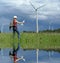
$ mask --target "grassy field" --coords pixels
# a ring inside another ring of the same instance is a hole
[[[46,50],[50,49],[55,50],[56,49],[60,49],[60,33],[21,33],[20,36],[21,37],[20,40],[20,44],[21,48],[26,49],[38,49],[36,48],[42,49],[46,49]],[[15,46],[18,42],[17,35],[17,33],[14,41],[13,37],[12,33],[0,33],[0,48],[8,48],[12,47],[12,43],[14,42],[15,44]]]

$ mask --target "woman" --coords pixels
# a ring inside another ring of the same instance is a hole
[[[13,59],[14,63],[15,63],[20,60],[26,61],[25,60],[23,56],[22,55],[19,59],[17,56],[17,53],[20,47],[18,42],[18,47],[16,49],[14,43],[13,45],[13,50],[9,51],[9,56]]]
[[[14,43],[13,45],[13,50],[9,51],[10,58],[11,57],[12,57],[14,62],[15,63],[16,63],[17,58],[18,60],[17,53],[20,47],[18,42],[18,47],[16,49]]]
[[[18,35],[18,38],[20,38],[20,34],[17,28],[17,24],[24,24],[24,21],[22,22],[17,21],[17,16],[15,16],[14,15],[13,20],[10,24],[9,29],[13,28],[13,38],[15,35],[15,31]]]

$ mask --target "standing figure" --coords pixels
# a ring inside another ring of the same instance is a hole
[[[15,31],[18,35],[18,40],[20,38],[20,34],[17,28],[17,24],[24,24],[24,21],[22,22],[17,21],[17,16],[15,16],[14,15],[13,20],[10,24],[9,29],[13,28],[11,29],[13,29],[13,38],[15,35]]]
[[[20,47],[18,42],[18,46],[17,49],[13,43],[13,48],[10,52],[9,50],[9,56],[13,59],[14,63],[17,63],[17,61],[21,60],[25,61],[24,57],[22,56],[18,58],[17,55],[17,53]]]
[[[17,58],[18,60],[17,53],[19,49],[19,44],[18,42],[18,46],[17,49],[13,43],[13,48],[10,52],[9,50],[9,56],[13,59],[14,63],[16,63]]]

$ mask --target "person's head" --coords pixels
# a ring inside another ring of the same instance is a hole
[[[14,16],[13,19],[17,19],[17,16]]]

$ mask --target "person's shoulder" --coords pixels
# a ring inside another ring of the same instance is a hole
[[[16,22],[19,22],[17,19]]]

